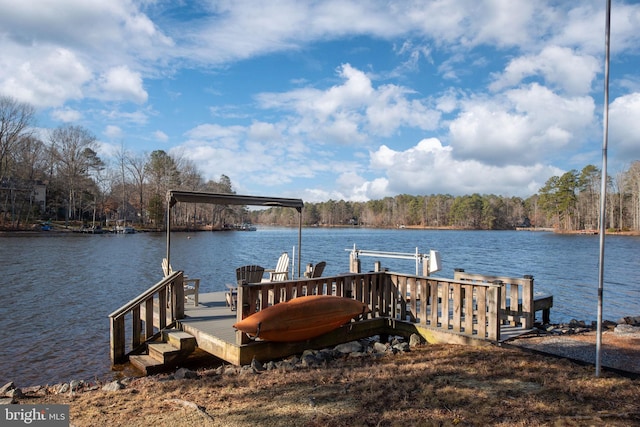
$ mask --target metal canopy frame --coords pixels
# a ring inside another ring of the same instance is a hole
[[[305,203],[300,199],[257,196],[202,192],[170,190],[167,193],[166,234],[166,258],[169,265],[170,263],[171,208],[179,202],[186,203],[199,203],[206,204],[256,206],[271,207],[280,207],[295,208],[299,215],[298,238],[297,263],[298,267],[298,279],[301,274],[301,253],[302,211]]]

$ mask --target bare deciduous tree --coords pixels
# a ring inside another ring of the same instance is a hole
[[[34,108],[30,105],[25,103],[21,103],[12,98],[4,96],[0,96],[0,181],[7,177],[8,161],[12,153],[21,139],[30,136],[34,113]]]
[[[96,166],[100,160],[95,153],[96,143],[96,137],[87,130],[78,126],[66,125],[55,129],[51,132],[49,138],[54,156],[57,171],[64,184],[67,197],[67,219],[75,219],[80,209],[80,192],[89,186],[91,180],[89,175],[91,168]]]

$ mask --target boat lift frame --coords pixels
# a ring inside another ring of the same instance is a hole
[[[423,275],[427,276],[427,275],[441,270],[441,260],[439,252],[431,249],[429,254],[424,253],[420,253],[417,246],[414,253],[410,253],[383,251],[357,249],[355,242],[352,249],[345,249],[345,251],[350,251],[350,260],[353,261],[358,260],[360,256],[364,256],[371,257],[415,260],[415,274],[420,276],[420,264],[423,263]]]

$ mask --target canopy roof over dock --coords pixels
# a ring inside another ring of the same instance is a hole
[[[300,212],[305,203],[300,199],[254,196],[218,193],[169,190],[167,196],[169,202],[169,206],[172,207],[178,202],[215,204],[228,205],[246,205],[270,207],[286,207],[295,208]]]
[[[298,277],[300,277],[301,245],[302,215],[302,210],[305,204],[301,199],[257,196],[216,193],[187,191],[169,190],[167,193],[167,209],[166,222],[167,244],[166,258],[170,263],[170,242],[171,208],[177,203],[198,203],[207,204],[230,205],[295,208],[299,214],[298,247],[297,255]]]

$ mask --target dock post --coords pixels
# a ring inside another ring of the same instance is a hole
[[[361,271],[360,259],[358,258],[356,253],[351,251],[350,256],[350,272],[353,273],[360,273]]]
[[[524,313],[526,324],[522,326],[526,329],[532,328],[534,324],[535,319],[534,298],[534,275],[524,275],[524,279],[530,280],[529,281],[528,285],[523,286],[522,293],[522,306]]]
[[[239,322],[249,315],[249,293],[244,281],[237,286],[236,307],[236,322]],[[240,345],[249,343],[250,341],[249,337],[243,332],[239,330],[236,330],[236,345]]]

